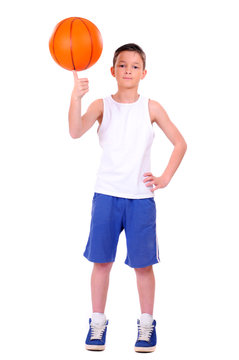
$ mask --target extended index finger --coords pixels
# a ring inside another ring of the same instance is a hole
[[[73,72],[74,79],[75,81],[78,80],[78,75],[76,70],[71,71]]]

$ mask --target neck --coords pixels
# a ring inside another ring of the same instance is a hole
[[[139,95],[137,91],[137,89],[124,89],[123,91],[119,89],[118,90],[116,94],[112,96],[115,101],[123,103],[132,103],[137,101],[139,97]]]

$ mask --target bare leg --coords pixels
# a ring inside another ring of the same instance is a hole
[[[104,313],[105,309],[109,283],[109,279],[110,271],[112,267],[113,263],[111,262],[109,263],[94,263],[94,265],[91,277],[91,288],[92,304],[92,308],[93,312]]]
[[[154,300],[155,292],[155,280],[154,276],[153,267],[151,266],[147,266],[149,267],[141,268],[135,268],[136,276],[137,280],[137,284],[139,296],[141,311],[141,313],[145,313],[153,315]]]

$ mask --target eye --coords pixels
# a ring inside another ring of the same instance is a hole
[[[119,67],[123,68],[125,65],[124,64],[120,64]]]
[[[140,67],[136,66],[133,66],[134,69],[138,69]]]

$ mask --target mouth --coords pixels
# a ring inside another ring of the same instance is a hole
[[[132,80],[132,78],[128,77],[123,77],[124,80]]]

